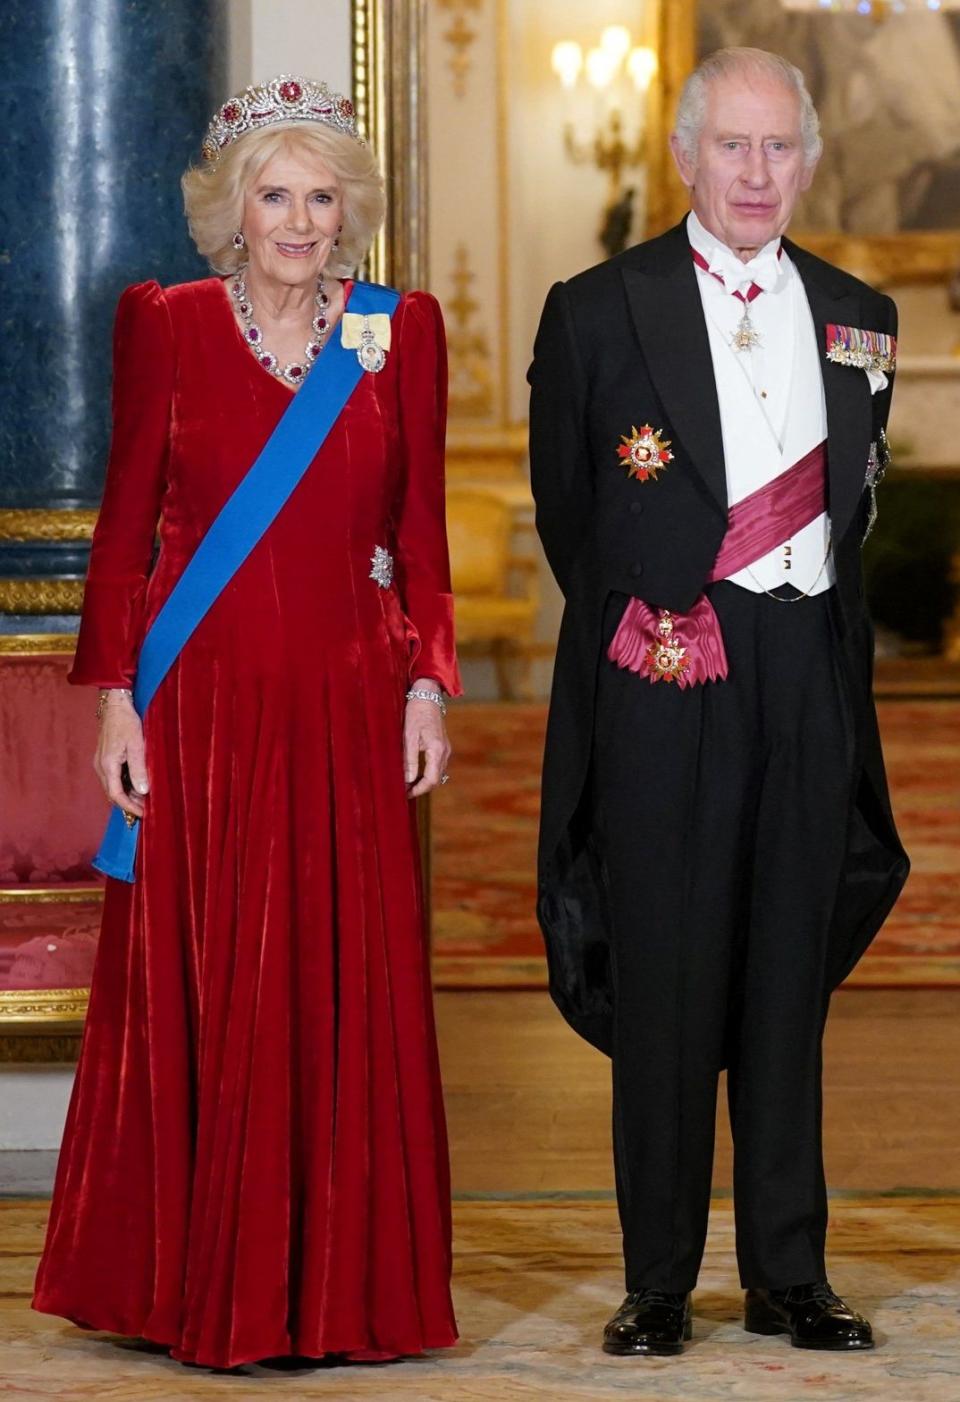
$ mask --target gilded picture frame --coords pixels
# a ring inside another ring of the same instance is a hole
[[[88,987],[64,987],[38,988],[0,988],[0,1061],[68,1061],[75,1058],[88,1002]],[[82,902],[85,906],[102,900],[102,890],[66,885],[56,887],[40,885],[0,886],[0,918],[4,908],[14,905]],[[74,653],[76,634],[8,634],[0,633],[0,664],[4,657],[26,658]],[[11,527],[22,533],[26,530],[21,521]]]
[[[369,278],[405,290],[426,286],[428,262],[427,231],[427,179],[425,91],[425,52],[426,0],[352,0],[352,51],[353,90],[360,129],[376,150],[384,170],[388,193],[387,219],[368,257],[365,273]]]
[[[707,0],[658,0],[657,24],[660,65],[655,117],[651,123],[648,235],[656,234],[678,222],[689,207],[687,193],[677,175],[667,142],[681,86],[700,56],[700,22]],[[796,240],[830,262],[835,263],[876,286],[898,283],[944,282],[960,270],[960,228],[910,230],[892,234],[862,235],[839,230],[807,231],[798,226],[790,232]],[[821,16],[816,22],[830,24],[830,16]],[[825,142],[830,142],[830,127],[824,127]],[[741,41],[750,42],[749,33]]]

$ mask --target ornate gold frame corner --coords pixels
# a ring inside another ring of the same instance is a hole
[[[696,25],[699,0],[658,0],[655,41],[659,57],[659,76],[650,121],[650,157],[648,173],[648,236],[659,233],[679,222],[689,207],[687,194],[674,165],[667,141],[681,86],[696,64]],[[877,287],[898,283],[942,283],[960,268],[960,228],[863,237],[836,232],[820,233],[790,230],[795,241],[824,259],[843,268]]]

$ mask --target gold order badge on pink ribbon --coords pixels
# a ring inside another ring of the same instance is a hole
[[[673,615],[668,611],[662,609],[656,627],[656,636],[647,649],[644,659],[644,665],[652,683],[663,680],[669,683],[684,680],[690,665],[686,647],[680,644],[679,638],[675,636]]]
[[[621,442],[616,452],[628,470],[628,477],[636,477],[640,481],[657,480],[657,475],[673,458],[673,454],[669,451],[671,440],[663,440],[663,430],[655,430],[648,424],[644,424],[639,430],[633,425],[630,436],[621,436]]]

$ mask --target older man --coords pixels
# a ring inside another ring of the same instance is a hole
[[[718,1074],[727,1066],[739,1266],[749,1331],[789,1334],[795,1346],[856,1350],[872,1346],[871,1327],[829,1288],[824,1259],[827,1207],[821,1148],[821,1038],[831,991],[854,965],[893,905],[909,867],[891,817],[871,691],[872,637],[863,597],[859,549],[875,514],[895,353],[896,311],[892,301],[781,237],[820,156],[819,122],[799,71],[776,54],[735,48],[709,56],[685,84],[671,145],[693,209],[680,226],[550,290],[531,364],[531,458],[539,533],[565,599],[544,767],[539,904],[555,1001],[576,1030],[612,1057],[615,1161],[628,1296],[603,1333],[609,1353],[678,1353],[691,1332],[691,1300],[707,1232]]]

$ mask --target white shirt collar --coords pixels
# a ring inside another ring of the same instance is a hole
[[[754,282],[766,292],[777,290],[785,270],[778,255],[781,243],[779,236],[762,247],[750,262],[743,263],[731,249],[706,229],[692,209],[687,217],[687,234],[692,247],[707,261],[710,273],[722,277],[727,292],[745,291]]]

